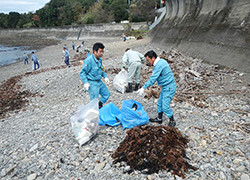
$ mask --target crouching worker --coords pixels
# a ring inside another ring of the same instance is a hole
[[[124,71],[125,68],[128,63],[128,87],[126,88],[126,92],[133,92],[133,90],[132,86],[133,82],[132,78],[135,76],[136,85],[135,86],[134,90],[137,91],[139,87],[140,83],[140,76],[142,64],[145,62],[145,57],[140,53],[136,51],[134,51],[129,48],[128,47],[125,51],[125,52],[122,59],[123,66],[122,70]]]
[[[161,124],[162,122],[163,117],[163,113],[170,119],[168,125],[173,128],[176,124],[174,118],[172,109],[170,108],[170,104],[174,95],[176,91],[176,84],[175,82],[173,73],[168,63],[164,59],[160,59],[157,55],[152,49],[151,51],[149,51],[144,55],[146,59],[147,64],[150,66],[154,66],[153,68],[153,72],[151,76],[141,89],[140,88],[137,92],[141,95],[143,94],[145,89],[152,85],[157,81],[158,81],[158,85],[161,86],[161,91],[160,96],[158,100],[157,109],[158,113],[158,117],[150,119],[149,121],[154,122]]]
[[[93,54],[89,56],[84,60],[82,68],[80,73],[80,77],[84,85],[85,90],[89,93],[90,99],[91,100],[95,99],[96,98],[98,99],[100,94],[101,96],[99,103],[99,108],[101,108],[106,101],[107,101],[110,96],[110,93],[106,85],[101,81],[102,77],[103,77],[106,83],[109,83],[109,78],[108,80],[107,75],[104,71],[104,67],[102,65],[102,61],[101,57],[103,56],[105,46],[101,43],[95,43],[93,46]]]

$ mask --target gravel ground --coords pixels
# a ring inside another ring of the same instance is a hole
[[[96,137],[86,144],[80,147],[74,137],[69,118],[79,105],[83,105],[89,103],[89,95],[83,91],[83,86],[79,77],[81,66],[75,66],[70,68],[54,70],[25,77],[18,83],[22,85],[22,89],[40,93],[45,96],[30,98],[30,103],[21,111],[9,113],[9,117],[1,120],[0,169],[0,178],[5,179],[100,179],[179,179],[179,177],[175,177],[169,172],[163,171],[154,174],[148,175],[135,171],[130,174],[124,173],[129,167],[124,163],[113,164],[112,154],[126,135],[126,130],[122,130],[121,126],[113,127],[101,126]],[[177,128],[190,139],[187,150],[187,155],[190,159],[189,163],[200,169],[196,171],[190,171],[185,179],[221,179],[226,180],[235,179],[248,180],[250,175],[249,147],[250,141],[249,133],[250,115],[249,86],[240,72],[224,75],[224,88],[242,90],[248,93],[228,95],[210,95],[207,101],[209,108],[202,108],[194,106],[187,102],[171,102],[177,123]],[[127,46],[144,53],[152,48],[158,53],[168,49],[157,47],[149,43],[149,39],[131,40],[125,43],[117,39],[87,39],[85,45],[91,49],[93,43],[99,41],[106,45],[103,65],[107,68],[121,68],[121,58]],[[112,102],[120,107],[124,99],[134,99],[141,103],[150,117],[156,116],[157,108],[157,99],[146,99],[136,93],[122,94],[118,92],[113,88],[112,84],[115,74],[107,73],[111,82],[107,85],[112,95],[107,103]],[[60,44],[44,48],[37,53],[42,69],[65,64],[62,59],[62,48],[65,43],[70,47],[70,41],[65,41]],[[15,75],[22,74],[31,70],[31,64],[25,66],[20,62],[1,68],[1,82]],[[210,88],[217,89],[223,85],[218,85]],[[167,126],[167,118],[162,124]],[[148,123],[153,126],[158,124]],[[73,50],[69,51],[73,56]]]

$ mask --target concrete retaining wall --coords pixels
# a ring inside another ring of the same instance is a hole
[[[116,24],[98,24],[92,25],[74,26],[64,27],[46,28],[42,28],[20,29],[14,29],[0,30],[0,36],[17,36],[28,37],[49,38],[53,38],[67,40],[73,40],[82,39],[85,37],[97,37],[121,37],[122,35],[126,30],[127,24],[122,24],[118,23]],[[136,30],[141,28],[147,26],[146,23],[132,23],[132,28]]]
[[[174,47],[181,51],[189,53],[190,55],[202,58],[206,61],[223,65],[229,67],[235,68],[241,71],[250,72],[250,0],[168,0],[166,3],[166,13],[165,17],[155,28],[151,30],[150,34],[152,38],[152,42],[168,48]]]

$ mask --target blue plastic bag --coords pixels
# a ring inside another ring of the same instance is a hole
[[[139,102],[129,99],[131,100],[123,100],[121,113],[118,117],[121,121],[123,128],[123,129],[128,128],[133,128],[133,127],[146,124],[149,120],[147,113],[143,108],[143,106]],[[134,104],[136,104],[136,108],[134,109],[132,109],[132,108]]]
[[[120,122],[118,117],[121,113],[121,111],[114,103],[110,102],[111,103],[107,104],[100,109],[99,112],[100,119],[99,121],[99,125],[103,125],[116,126],[121,124],[121,122]]]

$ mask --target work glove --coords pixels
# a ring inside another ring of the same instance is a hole
[[[126,69],[122,68],[121,72],[125,72],[125,70]]]
[[[90,84],[88,82],[84,84],[84,88],[87,92],[89,90]]]
[[[109,79],[107,77],[103,80],[105,80],[105,82],[109,84]]]
[[[144,91],[144,88],[140,88],[137,92],[139,95],[143,95]]]

